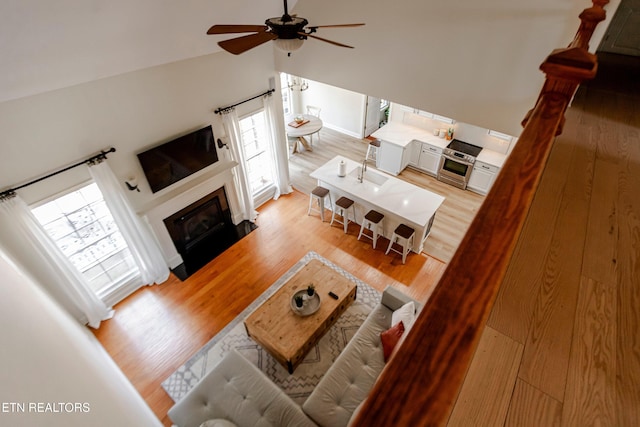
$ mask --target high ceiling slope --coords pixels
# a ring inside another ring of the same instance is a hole
[[[289,57],[276,53],[276,65],[279,70],[366,94],[388,99],[414,107],[455,118],[461,121],[517,135],[521,130],[519,124],[524,115],[534,104],[544,78],[538,67],[552,49],[569,45],[580,24],[578,15],[592,4],[587,0],[489,0],[481,2],[474,0],[390,0],[299,0],[293,12],[313,20],[313,24],[349,22],[365,22],[367,26],[350,29],[325,29],[324,37],[351,45],[356,49],[344,49],[310,41]],[[597,46],[608,22],[600,25],[592,41],[592,51]],[[612,0],[607,9],[613,10],[619,1]]]
[[[262,24],[267,17],[282,15],[282,0],[58,0],[54,1],[32,0],[1,0],[0,6],[0,102],[136,70],[220,51],[215,38],[206,35],[207,30],[213,23],[249,23]],[[289,3],[295,5],[295,0]]]
[[[309,39],[291,58],[277,52],[276,64],[280,70],[367,94],[382,97],[475,124],[511,133],[520,132],[516,125],[535,100],[543,78],[537,67],[551,49],[569,44],[579,24],[577,15],[591,3],[587,0],[427,0],[289,0],[289,9],[316,25],[365,22],[366,26],[357,28],[323,29],[322,37],[352,45],[356,49],[346,49]],[[220,51],[216,43],[228,36],[208,36],[204,33],[213,24],[262,24],[266,18],[281,16],[282,0],[56,0],[1,0],[0,10],[0,102],[149,67]],[[613,10],[620,0],[612,0],[607,9]],[[597,46],[600,35],[595,36],[593,46]],[[597,30],[604,32],[607,22]],[[257,49],[272,49],[266,44]]]

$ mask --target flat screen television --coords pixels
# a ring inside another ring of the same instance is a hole
[[[218,157],[211,125],[192,132],[152,148],[137,155],[147,180],[153,193],[157,192],[218,161]]]

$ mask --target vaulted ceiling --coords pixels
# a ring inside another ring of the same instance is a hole
[[[398,102],[402,104],[454,118],[459,121],[516,135],[521,132],[520,121],[535,103],[545,76],[538,67],[553,49],[568,46],[580,25],[579,14],[593,4],[588,0],[445,0],[401,0],[393,2],[386,0],[299,0],[295,12],[316,24],[347,22],[366,22],[366,26],[352,29],[327,29],[321,35],[356,47],[352,50],[333,47],[324,43],[309,41],[290,57],[276,52],[276,67],[280,70],[354,91]],[[608,22],[597,26],[591,45],[592,51],[597,47]],[[620,0],[612,0],[607,9],[614,10]]]
[[[221,51],[212,37],[205,34],[213,23],[263,23],[266,17],[282,15],[282,0],[54,0],[1,0],[0,8],[0,102],[136,70]]]
[[[366,22],[367,26],[354,29],[323,29],[321,36],[354,45],[356,49],[344,49],[311,39],[291,57],[275,51],[277,69],[356,91],[385,98],[481,125],[509,132],[514,131],[523,114],[534,103],[543,77],[537,67],[551,50],[569,43],[579,25],[578,14],[591,3],[587,0],[489,0],[479,3],[475,0],[397,0],[289,0],[289,10],[307,18],[314,25]],[[228,36],[206,36],[206,30],[213,24],[262,24],[267,17],[281,16],[283,9],[282,0],[55,0],[2,0],[0,9],[0,102],[27,96],[145,68],[218,52],[217,42]],[[595,47],[607,24],[599,26]],[[614,9],[621,0],[612,0],[609,7]]]

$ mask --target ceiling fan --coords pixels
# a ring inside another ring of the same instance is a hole
[[[278,48],[289,53],[300,48],[305,40],[309,37],[342,47],[349,48],[353,47],[313,35],[318,28],[341,27],[353,27],[365,25],[364,23],[312,26],[306,27],[308,23],[307,19],[288,14],[287,0],[284,0],[284,14],[280,17],[270,18],[265,21],[265,25],[213,25],[206,33],[210,35],[217,34],[248,33],[255,33],[218,42],[219,46],[231,53],[237,55],[274,39]]]

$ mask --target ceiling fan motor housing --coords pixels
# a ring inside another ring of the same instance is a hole
[[[279,39],[305,39],[306,37],[300,35],[299,33],[304,32],[304,28],[308,23],[307,19],[298,17],[292,17],[288,15],[276,18],[269,18],[264,22]]]

